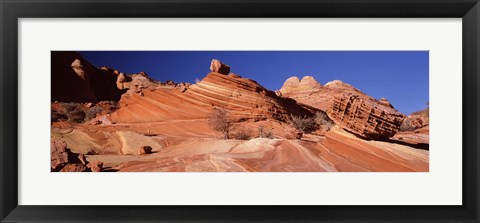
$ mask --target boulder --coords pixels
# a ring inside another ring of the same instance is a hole
[[[144,155],[151,154],[152,152],[152,147],[148,146],[142,146],[139,150],[139,155]]]
[[[284,131],[284,135],[286,139],[301,139],[303,135],[303,133],[295,128],[291,127],[286,127]]]
[[[381,98],[380,101],[380,103],[384,105],[389,107],[394,108],[392,104],[385,98]]]
[[[228,65],[224,64],[220,61],[215,59],[214,58],[211,62],[210,68],[211,72],[214,72],[222,74],[227,75],[230,73],[230,67]]]
[[[315,90],[321,87],[320,82],[316,81],[314,77],[310,76],[304,76],[301,80],[296,76],[292,76],[285,81],[282,87],[279,91],[284,94],[292,93],[305,92],[309,92],[313,90]]]
[[[83,172],[90,171],[90,168],[87,168],[88,162],[83,154],[75,153],[71,152],[67,147],[67,144],[63,140],[59,139],[55,139],[51,138],[51,172]]]
[[[117,88],[120,90],[130,88],[124,83],[128,82],[131,82],[132,80],[132,78],[128,76],[123,73],[119,73],[121,74],[118,74],[117,78],[116,83]]]
[[[54,171],[58,171],[64,167],[68,162],[68,156],[69,158],[67,151],[66,152],[67,147],[66,143],[62,140],[59,140],[51,139],[51,170]]]
[[[101,171],[103,168],[103,162],[99,161],[95,161],[88,163],[87,167],[91,169],[92,172],[101,172]]]
[[[388,139],[397,133],[405,117],[406,116],[391,107],[385,105],[379,101],[364,95],[352,93],[348,93],[337,96],[335,96],[331,105],[326,114],[340,127],[359,136],[369,139]]]

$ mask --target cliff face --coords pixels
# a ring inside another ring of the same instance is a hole
[[[387,106],[372,98],[363,96],[359,94],[344,94],[335,97],[330,108],[327,111],[328,116],[339,126],[349,131],[366,138],[373,139],[387,139],[395,135],[398,131],[405,117],[405,116],[391,107]]]
[[[67,51],[51,51],[51,93],[51,101],[68,102],[92,102],[108,100],[118,101],[124,92],[116,87],[116,82],[119,72],[112,69],[100,69],[94,66],[84,59],[79,53]]]
[[[387,99],[383,98],[379,101],[367,95],[350,85],[338,80],[331,81],[323,86],[312,77],[306,76],[301,80],[297,77],[292,77],[286,80],[284,84],[280,90],[282,97],[292,98],[301,104],[307,105],[327,112],[328,116],[338,125],[344,129],[360,136],[371,139],[387,139],[397,133],[405,116],[393,108],[393,105]]]

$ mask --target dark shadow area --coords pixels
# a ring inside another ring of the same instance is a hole
[[[387,139],[389,140],[384,140],[384,141],[393,143],[407,146],[412,147],[417,149],[428,150],[429,150],[429,144],[423,143],[419,143],[415,144],[402,141],[394,139]]]
[[[118,172],[118,170],[117,169],[109,168],[104,168],[104,170],[103,168],[101,172]]]

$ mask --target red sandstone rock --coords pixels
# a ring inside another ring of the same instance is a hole
[[[63,140],[51,138],[51,171],[58,172],[58,171],[63,172],[78,172],[91,171],[87,166],[88,162],[83,154],[74,153],[70,151],[71,150],[67,148],[67,144]]]
[[[86,166],[82,164],[76,164],[68,163],[59,171],[62,172],[89,172],[90,169]]]
[[[58,171],[65,166],[66,163],[68,163],[68,154],[66,150],[66,144],[64,141],[51,139],[51,170],[54,171]]]
[[[381,98],[379,102],[384,105],[389,107],[394,108],[392,104],[385,98]]]
[[[227,75],[228,74],[230,73],[230,67],[228,65],[224,64],[220,61],[215,59],[214,58],[211,62],[210,68],[211,72],[214,72]]]
[[[284,134],[285,138],[290,139],[301,139],[303,135],[304,134],[300,131],[294,128],[290,127],[289,128],[285,128],[285,130]]]
[[[152,152],[152,147],[148,146],[142,146],[139,150],[139,155],[144,155],[151,154]]]
[[[103,162],[99,161],[94,161],[90,163],[88,163],[87,167],[91,169],[92,172],[101,172],[103,168]]]
[[[358,94],[349,93],[338,96],[335,97],[331,106],[327,111],[329,118],[333,120],[336,124],[345,129],[360,136],[371,139],[387,139],[396,134],[405,117],[405,116],[396,110],[388,106],[387,106],[372,98]]]

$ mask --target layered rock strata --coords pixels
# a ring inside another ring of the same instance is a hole
[[[339,126],[353,133],[366,138],[373,139],[387,139],[395,135],[398,131],[405,117],[406,116],[391,107],[381,102],[369,97],[363,96],[359,94],[347,93],[335,97],[330,107],[327,111],[328,116]]]

